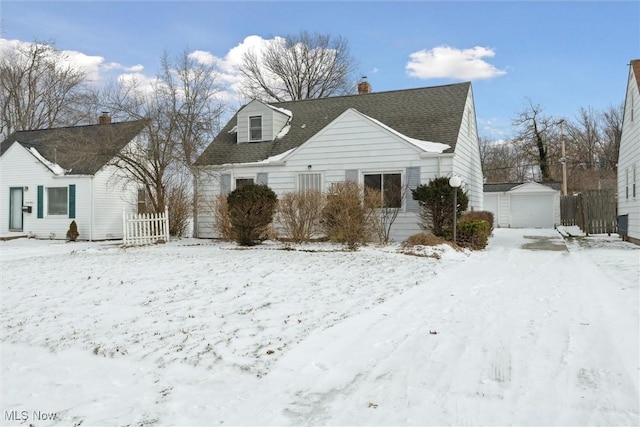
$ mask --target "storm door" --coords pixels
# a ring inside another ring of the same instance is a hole
[[[9,231],[23,231],[23,214],[22,210],[23,202],[23,187],[10,187],[9,216]]]

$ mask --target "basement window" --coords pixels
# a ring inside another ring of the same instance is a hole
[[[249,141],[262,141],[262,116],[249,116]]]

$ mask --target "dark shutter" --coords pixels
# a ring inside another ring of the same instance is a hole
[[[44,187],[42,186],[37,186],[37,218],[43,218],[44,207],[43,204],[43,199]]]
[[[231,188],[231,175],[229,174],[221,174],[220,177],[220,193],[221,195],[225,195],[229,193]]]
[[[69,218],[74,219],[76,218],[76,211],[75,207],[76,203],[76,185],[72,184],[69,186],[68,205],[69,203],[68,210]]]
[[[267,173],[261,172],[263,173],[257,173],[256,180],[257,184],[260,185],[268,185],[268,173]]]
[[[406,169],[407,189],[405,199],[406,197],[406,212],[419,212],[420,208],[418,201],[413,199],[413,195],[411,190],[415,189],[419,186],[420,182],[420,167],[408,167]]]

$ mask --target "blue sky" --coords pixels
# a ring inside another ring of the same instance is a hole
[[[153,78],[163,51],[176,54],[187,48],[210,56],[225,64],[230,75],[240,53],[247,46],[304,30],[347,38],[361,75],[366,75],[375,92],[445,84],[472,80],[480,135],[497,139],[509,136],[511,121],[525,107],[528,97],[550,115],[573,119],[581,106],[601,110],[624,101],[629,59],[640,58],[640,1],[590,1],[501,1],[445,2],[423,1],[260,1],[109,1],[47,1],[41,2],[0,0],[0,42],[7,44],[17,41],[54,40],[58,48],[69,52],[71,58],[87,65],[97,80],[103,81],[118,74],[135,73]]]

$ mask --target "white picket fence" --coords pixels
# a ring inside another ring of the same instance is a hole
[[[164,213],[142,214],[134,214],[123,211],[123,244],[126,246],[152,244],[169,241],[169,221],[168,208],[165,208]]]

